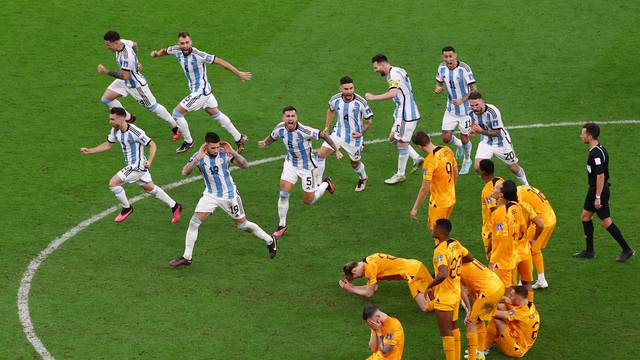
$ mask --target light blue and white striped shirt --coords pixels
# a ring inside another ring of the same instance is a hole
[[[231,176],[229,169],[229,164],[232,158],[223,151],[220,151],[217,156],[212,156],[206,155],[201,159],[197,165],[205,183],[205,188],[203,193],[209,193],[219,198],[234,199],[237,194],[236,186]],[[197,154],[197,153],[191,157],[189,161],[192,161]]]
[[[411,121],[416,121],[420,119],[420,114],[413,95],[412,86],[408,74],[404,69],[397,67],[392,67],[387,77],[387,81],[390,89],[394,88],[398,89],[398,93],[393,99],[396,105],[394,112],[394,117],[396,120]]]
[[[119,40],[125,45],[122,50],[115,53],[117,66],[122,70],[126,70],[130,72],[130,76],[128,80],[123,80],[128,88],[134,88],[141,87],[147,85],[147,81],[146,80],[139,70],[139,65],[137,55],[133,48],[134,41],[123,39]]]
[[[188,81],[190,93],[196,93],[205,95],[209,95],[212,91],[210,84],[207,77],[207,73],[206,64],[212,64],[217,56],[209,54],[192,47],[191,52],[184,54],[180,48],[176,45],[167,48],[167,53],[171,55],[175,55]]]
[[[448,68],[444,62],[439,65],[436,76],[436,80],[440,83],[445,83],[447,90],[448,98],[446,110],[451,113],[460,116],[467,114],[470,109],[468,100],[460,105],[452,105],[452,99],[461,99],[469,94],[470,91],[469,86],[476,82],[473,74],[469,66],[463,62],[458,62],[458,66],[452,70]]]
[[[346,143],[357,147],[361,147],[363,141],[363,137],[359,137],[353,138],[351,135],[353,131],[358,132],[362,132],[363,126],[363,119],[370,119],[374,114],[368,105],[366,100],[357,94],[354,94],[354,98],[350,101],[345,101],[341,93],[338,93],[329,100],[329,106],[331,110],[336,112],[337,119],[333,132]]]
[[[296,168],[301,169],[311,170],[316,168],[316,164],[312,161],[312,140],[316,140],[319,139],[319,130],[309,127],[307,127],[299,123],[296,129],[288,132],[283,121],[275,127],[270,136],[275,140],[280,139],[282,140],[287,152],[285,160],[289,162]]]
[[[489,145],[501,147],[506,143],[511,144],[510,136],[503,123],[500,112],[494,105],[489,104],[485,104],[485,110],[481,115],[477,115],[471,110],[468,114],[472,121],[476,123],[484,130],[492,130],[501,129],[499,136],[491,136],[481,135],[480,140],[488,144]]]
[[[152,141],[143,130],[132,124],[127,124],[128,128],[124,131],[113,128],[107,137],[107,141],[110,143],[120,142],[125,162],[127,165],[132,167],[137,170],[147,171],[143,164],[146,159],[144,152],[144,148]]]

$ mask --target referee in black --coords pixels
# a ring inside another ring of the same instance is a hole
[[[581,217],[583,226],[586,243],[586,250],[575,253],[573,257],[590,259],[595,257],[595,253],[593,241],[594,227],[592,220],[594,213],[598,215],[604,227],[618,243],[622,249],[622,253],[615,259],[619,262],[624,262],[635,254],[634,250],[627,244],[619,228],[614,224],[610,215],[609,202],[610,191],[609,188],[609,169],[608,171],[609,157],[607,151],[598,141],[600,131],[600,127],[595,123],[587,123],[582,126],[581,135],[582,141],[589,146],[589,154],[587,162],[587,166],[589,189],[585,201]]]

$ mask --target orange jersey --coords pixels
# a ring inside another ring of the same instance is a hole
[[[423,263],[418,260],[399,258],[391,255],[380,253],[375,253],[364,258],[364,275],[367,279],[367,285],[369,286],[377,284],[378,280],[398,280],[400,279],[409,280],[417,274]]]
[[[492,194],[495,186],[505,181],[500,177],[496,177],[490,181],[486,183],[482,190],[481,195],[482,214],[483,228],[483,232],[488,233],[491,231],[491,214],[493,210],[497,206],[496,199],[492,198]]]
[[[550,203],[546,197],[541,191],[534,187],[522,185],[517,188],[518,199],[527,202],[540,217],[545,227],[548,225],[555,224],[556,220],[556,215]]]
[[[523,229],[521,228],[527,229],[534,224],[532,220],[538,216],[538,215],[534,210],[532,206],[527,202],[521,200],[517,203],[522,207],[522,217],[517,217],[516,220],[518,221],[522,221],[522,223],[518,224],[518,228]],[[531,254],[531,246],[526,231],[521,234],[521,236],[518,241],[517,252],[517,261],[519,262],[524,260],[528,258]]]
[[[430,205],[444,208],[453,206],[456,202],[455,187],[454,169],[457,169],[457,163],[454,154],[450,148],[446,146],[437,146],[433,151],[428,154],[423,163],[423,180],[431,181],[430,188]]]
[[[518,241],[526,231],[521,206],[515,202],[510,202],[506,204],[496,207],[492,214],[492,246],[490,262],[496,265],[500,269],[506,270],[515,268],[517,259],[517,247]]]
[[[457,241],[452,239],[437,244],[434,251],[433,259],[434,269],[437,277],[439,267],[445,265],[448,269],[448,273],[444,281],[434,287],[434,296],[438,302],[446,304],[457,304],[460,300],[460,267],[462,258],[468,254],[468,250]]]
[[[472,262],[462,264],[460,268],[460,274],[462,283],[472,291],[475,298],[478,298],[481,294],[488,295],[504,290],[503,284],[499,277],[492,271],[475,258]]]
[[[399,320],[390,316],[382,322],[382,328],[377,336],[383,337],[383,343],[386,345],[393,345],[393,348],[387,353],[383,355],[379,349],[368,358],[371,359],[400,360],[402,357],[404,346],[404,333],[403,328]]]
[[[509,315],[509,321],[507,321],[507,325],[508,329],[506,330],[519,346],[528,349],[533,345],[537,337],[540,324],[540,317],[535,306],[531,301],[527,305],[517,306],[507,305],[507,311]]]

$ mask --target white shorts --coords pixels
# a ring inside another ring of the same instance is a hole
[[[468,115],[455,115],[450,112],[445,110],[443,117],[441,131],[454,131],[458,126],[461,134],[468,135],[471,127],[471,121]]]
[[[393,138],[398,141],[405,143],[410,143],[413,133],[417,126],[418,120],[412,121],[406,121],[399,119],[395,119],[391,132],[393,133]]]
[[[336,146],[345,150],[349,156],[352,161],[359,161],[361,158],[361,154],[363,149],[363,145],[364,141],[362,140],[359,147],[357,147],[354,145],[346,143],[342,138],[338,136],[333,132],[330,136]],[[333,150],[330,145],[326,142],[322,143],[322,147],[328,148]]]
[[[485,141],[481,141],[478,145],[475,157],[475,159],[491,159],[494,155],[508,165],[516,164],[518,160],[514,151],[510,143],[506,142],[503,143],[503,146],[488,145]]]
[[[216,208],[221,207],[232,219],[239,219],[245,217],[245,214],[241,198],[238,194],[233,199],[215,197],[212,193],[205,192],[198,202],[195,211],[197,213],[207,213],[212,214]]]
[[[130,95],[139,103],[146,108],[150,108],[156,105],[157,103],[156,99],[152,93],[148,85],[140,86],[142,87],[133,88],[127,87],[125,80],[117,79],[111,83],[107,89],[115,92],[119,94],[124,97]]]
[[[136,183],[142,185],[152,182],[152,179],[149,170],[141,170],[137,169],[132,166],[128,166],[118,171],[116,175],[125,183]]]
[[[191,112],[202,109],[211,108],[218,108],[218,102],[212,92],[208,96],[201,93],[191,93],[182,100],[180,104],[187,112]]]
[[[299,177],[302,181],[302,188],[304,192],[314,192],[317,187],[314,174],[312,170],[300,169],[293,166],[289,161],[285,160],[283,166],[283,170],[280,179],[291,183],[296,184]]]

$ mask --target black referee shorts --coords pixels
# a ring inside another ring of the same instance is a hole
[[[601,206],[600,210],[595,208],[594,203],[596,199],[595,194],[596,188],[589,188],[587,195],[585,199],[584,205],[583,209],[592,213],[596,213],[598,217],[602,220],[610,217],[609,199],[610,195],[609,186],[605,185],[602,192],[601,197]]]

